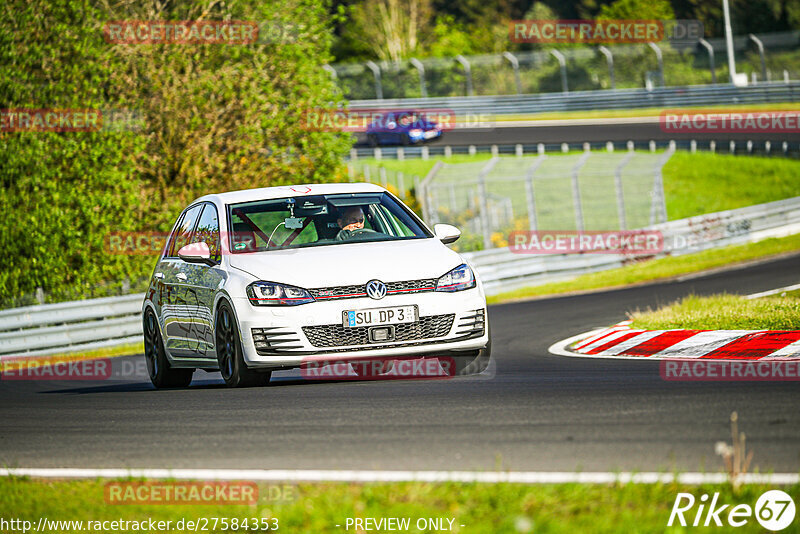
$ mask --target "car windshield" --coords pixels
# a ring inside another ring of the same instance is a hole
[[[230,249],[233,253],[244,253],[360,242],[371,242],[416,239],[432,237],[408,208],[386,193],[354,193],[350,194],[316,195],[291,197],[232,204],[228,206],[229,217]]]

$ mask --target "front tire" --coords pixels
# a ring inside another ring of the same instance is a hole
[[[239,333],[234,314],[228,304],[224,302],[219,306],[215,323],[215,346],[220,372],[225,383],[229,387],[244,387],[259,386],[268,384],[271,377],[271,371],[259,372],[248,368],[244,361]]]
[[[143,322],[145,357],[149,376],[154,386],[158,389],[187,387],[191,382],[194,369],[172,368],[167,360],[162,338],[154,312],[149,309],[144,313]]]
[[[464,376],[480,374],[488,368],[491,358],[491,339],[485,348],[480,350],[477,356],[453,356],[455,367],[455,376]]]
[[[491,360],[491,332],[487,318],[486,326],[489,337],[487,344],[483,349],[480,349],[477,356],[457,356],[453,357],[455,365],[455,376],[462,376],[479,374],[487,369]]]

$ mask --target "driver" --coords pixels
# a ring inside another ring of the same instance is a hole
[[[360,206],[352,206],[341,211],[337,223],[340,229],[336,236],[335,240],[348,240],[351,236],[372,231],[364,228],[365,219],[364,212]]]

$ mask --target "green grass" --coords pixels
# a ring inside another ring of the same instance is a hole
[[[705,297],[691,295],[673,303],[655,310],[637,311],[629,315],[635,328],[652,329],[710,329],[729,330],[733,329],[752,330],[762,329],[777,330],[800,330],[800,298],[793,296],[773,296],[751,299],[737,295],[721,294]]]
[[[800,171],[800,161],[778,158],[751,156],[734,156],[725,154],[676,152],[667,163],[663,171],[668,218],[672,220],[764,203],[800,195],[800,180],[796,179]]]
[[[254,517],[278,518],[279,532],[300,533],[344,532],[347,518],[409,517],[413,526],[419,518],[454,518],[454,532],[483,534],[487,533],[662,532],[685,532],[686,528],[666,526],[677,492],[689,492],[698,498],[703,494],[720,493],[719,502],[754,506],[759,496],[770,487],[753,485],[734,490],[728,485],[689,487],[673,484],[637,485],[586,485],[568,484],[546,485],[446,483],[336,484],[304,484],[291,487],[292,499],[277,501],[261,498],[258,504],[249,506],[109,505],[104,502],[104,480],[38,481],[13,477],[0,479],[0,517],[25,519],[36,523],[40,517],[63,520],[167,520],[192,519],[203,517],[234,518]],[[736,532],[760,532],[760,527],[752,517],[746,526],[737,528]],[[796,499],[800,494],[800,486],[782,488]],[[260,495],[266,494],[266,487],[262,485]],[[408,532],[419,532],[412,526]],[[694,515],[685,516],[691,521]]]
[[[569,280],[538,285],[496,295],[488,298],[489,303],[497,303],[510,300],[617,287],[665,279],[747,261],[800,250],[800,233],[782,238],[772,238],[753,243],[732,246],[679,256],[674,256],[640,262],[620,268],[594,273],[585,274]]]
[[[72,352],[42,356],[34,358],[27,358],[16,360],[9,359],[0,364],[0,373],[5,369],[15,369],[24,361],[24,367],[29,368],[35,363],[52,365],[57,363],[105,358],[117,357],[140,354],[144,354],[144,343],[142,342],[102,348],[86,351]]]
[[[788,198],[800,196],[800,161],[776,157],[754,156],[738,156],[705,152],[691,153],[680,151],[674,154],[663,169],[663,177],[668,219],[674,220]],[[490,159],[490,154],[476,154],[475,156],[455,155],[449,158],[437,157],[429,159],[383,160],[365,159],[359,160],[372,166],[382,166],[391,171],[400,171],[407,175],[425,176],[439,160],[449,163],[473,163]],[[488,180],[487,185],[490,191],[511,198],[516,210],[524,211],[525,192],[520,192],[521,183],[512,182],[494,184]],[[581,188],[586,202],[592,201],[597,193],[613,194],[613,190],[602,188],[592,191],[590,180],[585,178]],[[598,152],[595,156],[596,161],[601,157],[611,159],[609,155]],[[642,191],[628,192],[629,197],[641,196]],[[556,166],[559,155],[551,155],[550,161]],[[615,209],[615,198],[610,197],[610,208]],[[566,191],[571,194],[571,186],[565,182]],[[515,157],[503,155],[502,159]],[[571,202],[571,196],[567,196],[566,201]],[[565,177],[570,176],[565,169]]]

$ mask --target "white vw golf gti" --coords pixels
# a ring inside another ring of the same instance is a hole
[[[320,185],[273,187],[204,196],[190,205],[179,216],[154,271],[143,305],[145,353],[150,378],[157,388],[188,386],[195,369],[219,370],[227,386],[266,385],[273,370],[305,367],[311,359],[328,358],[339,362],[369,359],[384,362],[388,371],[393,360],[412,358],[438,358],[452,363],[453,375],[484,371],[490,359],[490,341],[484,291],[471,268],[460,255],[445,245],[458,239],[460,232],[453,226],[437,224],[432,231],[411,210],[385,189],[372,184],[326,184]]]

